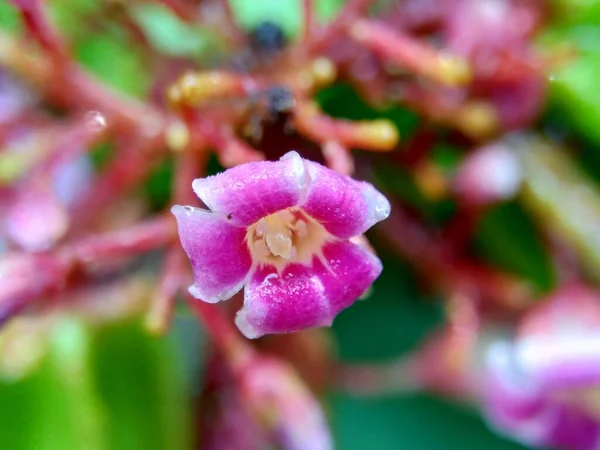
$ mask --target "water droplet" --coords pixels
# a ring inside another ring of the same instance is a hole
[[[93,110],[87,112],[84,119],[85,126],[91,131],[96,132],[100,132],[105,128],[107,124],[106,117],[102,113],[98,111]]]

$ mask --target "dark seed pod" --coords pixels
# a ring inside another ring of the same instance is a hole
[[[295,103],[295,99],[291,91],[286,86],[279,85],[270,86],[267,92],[267,107],[270,115],[277,116],[277,115],[291,112]]]
[[[280,52],[286,45],[286,38],[283,31],[279,25],[269,21],[265,21],[256,27],[250,34],[250,40],[251,46],[256,53],[263,56],[273,56]]]

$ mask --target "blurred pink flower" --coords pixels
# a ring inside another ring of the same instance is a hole
[[[522,171],[518,157],[504,142],[497,142],[480,148],[467,156],[458,169],[454,182],[454,191],[462,202],[475,206],[481,206],[512,198],[518,193],[522,179]]]
[[[275,359],[267,358],[260,358],[249,365],[244,371],[240,380],[242,393],[250,410],[254,412],[266,431],[272,436],[273,441],[286,450],[329,450],[333,448],[333,444],[328,425],[320,404],[292,369],[288,366]]]
[[[238,166],[216,176],[194,180],[193,189],[210,210],[176,205],[172,210],[178,221],[180,239],[194,269],[195,283],[189,289],[191,294],[205,302],[214,303],[228,299],[245,286],[244,307],[237,313],[236,324],[247,338],[256,338],[269,333],[287,333],[315,326],[329,326],[339,312],[349,306],[366,291],[383,269],[376,255],[349,241],[389,215],[390,205],[386,198],[369,183],[356,181],[301,157],[295,152],[289,152],[276,162],[254,162]]]
[[[7,210],[4,219],[4,231],[9,239],[20,248],[32,252],[46,250],[63,237],[68,228],[68,217],[64,207],[50,187],[43,184],[31,184],[17,193],[13,202]]]
[[[528,444],[578,450],[594,450],[600,442],[600,410],[594,392],[600,384],[600,334],[597,329],[600,322],[600,299],[598,294],[580,285],[570,285],[560,289],[526,315],[513,342],[500,340],[493,343],[487,353],[487,381],[484,400],[490,422],[502,431]]]

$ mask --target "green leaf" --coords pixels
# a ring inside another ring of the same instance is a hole
[[[404,265],[393,259],[387,259],[383,260],[383,273],[373,286],[371,295],[367,299],[358,301],[351,307],[341,313],[336,319],[333,326],[334,333],[337,338],[340,358],[346,361],[371,361],[391,359],[413,348],[428,334],[442,323],[442,311],[440,303],[432,299],[424,298],[417,290],[411,274]]]
[[[0,29],[10,32],[16,32],[21,30],[22,26],[20,16],[16,9],[10,2],[5,1],[0,3]]]
[[[107,325],[91,325],[76,317],[64,316],[49,332],[43,361],[22,378],[12,381],[0,379],[0,448],[19,450],[54,450],[77,449],[104,450],[187,450],[190,446],[189,408],[185,388],[186,382],[182,369],[182,358],[174,349],[172,339],[152,336],[136,321],[118,322]]]
[[[70,448],[84,448],[92,450],[106,449],[105,436],[107,432],[103,407],[95,389],[94,375],[90,368],[90,331],[79,319],[64,316],[54,327],[49,336],[46,355],[41,365],[33,372],[24,378],[14,382],[0,382],[0,448],[24,450],[62,450]]]
[[[59,30],[61,35],[72,41],[74,41],[89,34],[89,28],[82,25],[92,17],[97,16],[98,11],[101,7],[101,3],[94,0],[52,0],[43,3],[47,9],[54,27]]]
[[[487,212],[479,222],[474,238],[475,248],[482,257],[506,270],[522,276],[531,281],[540,291],[548,291],[554,285],[554,273],[550,259],[539,239],[539,235],[531,220],[517,203],[505,203],[497,206]]]
[[[159,211],[165,208],[169,203],[171,198],[174,173],[174,161],[169,159],[155,169],[148,178],[144,186],[144,190],[148,201],[151,207],[155,211]]]
[[[600,24],[600,3],[596,0],[551,0],[550,3],[553,9],[553,18],[556,22],[563,23],[585,23]]]
[[[124,40],[110,34],[90,34],[77,41],[75,47],[75,53],[78,61],[99,78],[114,88],[135,97],[141,98],[145,96],[150,84],[147,67],[141,55],[135,52]]]
[[[154,48],[168,55],[196,57],[203,55],[208,51],[213,51],[218,41],[201,28],[184,23],[167,9],[157,4],[142,3],[131,7],[133,15],[150,41]]]
[[[337,448],[345,450],[362,450],[366,448],[374,450],[403,449],[412,450],[526,450],[522,446],[502,439],[492,433],[475,413],[429,396],[423,395],[383,398],[354,398],[347,395],[338,394],[331,397],[332,411],[332,422]]]
[[[459,164],[464,155],[465,151],[455,146],[442,143],[438,143],[432,147],[431,158],[435,165],[447,174],[452,174]]]
[[[302,16],[302,0],[264,0],[260,1],[236,0],[229,0],[237,22],[242,25],[245,29],[252,29],[256,27],[261,23],[265,21],[271,21],[280,25],[286,34],[290,36],[297,35],[301,30],[303,17]],[[322,20],[327,20],[333,17],[343,3],[343,0],[317,0],[315,11],[318,18]]]
[[[183,387],[183,375],[180,361],[176,360],[172,350],[172,343],[164,338],[149,336],[147,332],[138,322],[108,326],[101,330],[95,339],[94,354],[94,370],[97,376],[98,392],[110,413],[107,417],[111,450],[152,450],[174,450],[187,449],[189,444],[189,426],[187,414],[189,410]]]
[[[574,26],[549,28],[539,39],[541,46],[548,52],[558,52],[565,48],[570,48],[575,51],[576,55],[558,68],[551,74],[550,90],[552,107],[559,113],[562,121],[575,128],[586,137],[600,144],[600,92],[596,87],[597,75],[600,71],[600,49],[597,44],[600,39],[600,27],[595,26]]]
[[[364,102],[357,93],[350,85],[342,83],[338,83],[319,92],[317,98],[323,110],[331,116],[350,120],[370,120],[386,118],[392,121],[396,126],[400,134],[400,139],[405,139],[410,136],[418,124],[418,115],[402,107],[396,106],[378,109],[372,107]]]

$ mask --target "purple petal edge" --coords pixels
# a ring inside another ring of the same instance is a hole
[[[191,262],[194,275],[194,285],[190,286],[189,292],[195,297],[209,303],[214,303],[225,300],[231,297],[243,287],[251,265],[251,257],[245,240],[246,236],[245,229],[233,225],[222,216],[205,210],[190,207],[175,205],[171,210],[177,220],[181,243]]]
[[[272,266],[264,266],[255,271],[246,287],[244,305],[236,317],[236,323],[241,332],[250,339],[259,337],[266,334],[276,334],[292,332],[316,326],[330,326],[336,315],[342,310],[348,307],[362,295],[383,270],[378,258],[355,244],[345,241],[335,241],[325,245],[323,252],[328,268],[316,256],[311,267],[293,263],[288,265],[279,276]]]

